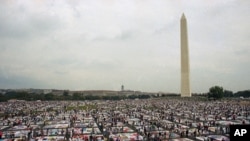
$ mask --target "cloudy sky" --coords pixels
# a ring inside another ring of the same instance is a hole
[[[49,88],[77,90],[120,90],[122,83],[126,89],[153,92],[180,92],[180,17],[184,11],[188,23],[191,79],[191,88],[193,92],[207,92],[211,86],[219,85],[228,90],[237,91],[250,89],[250,17],[249,0],[66,0],[0,0],[0,88]]]

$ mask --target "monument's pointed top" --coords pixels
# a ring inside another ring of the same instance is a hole
[[[181,19],[186,19],[185,16],[185,14],[183,12]]]

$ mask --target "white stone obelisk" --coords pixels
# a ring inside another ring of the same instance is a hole
[[[190,77],[189,60],[189,56],[188,41],[188,37],[187,22],[184,13],[183,13],[180,21],[181,43],[180,42],[181,46],[181,97],[191,97],[190,82]]]

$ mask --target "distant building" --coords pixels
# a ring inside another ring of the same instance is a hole
[[[52,90],[50,89],[44,89],[43,91],[43,95],[44,94],[52,93]]]
[[[124,85],[121,86],[121,91],[124,91]]]
[[[0,90],[0,94],[6,94],[6,90]]]
[[[25,100],[19,100],[15,99],[12,99],[8,100],[8,102],[13,102],[11,103],[18,102],[25,102]]]
[[[31,89],[33,88],[29,89],[29,93],[38,94],[43,94],[43,90],[41,89]]]
[[[55,95],[63,95],[64,91],[65,90],[52,90],[52,92],[51,93]]]
[[[118,91],[106,90],[82,90],[80,91],[69,91],[69,95],[73,95],[75,93],[79,94],[83,96],[91,95],[94,96],[98,96],[113,95],[117,95],[118,93]]]

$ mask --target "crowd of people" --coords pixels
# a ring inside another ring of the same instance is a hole
[[[201,101],[189,99],[166,99],[125,100],[117,101],[104,101],[100,100],[96,101],[40,101],[4,102],[0,103],[0,140],[28,140],[32,141],[59,140],[84,141],[101,141],[105,140],[118,141],[142,140],[153,141],[191,141],[195,140],[202,141],[229,141],[229,134],[230,130],[229,126],[235,124],[249,124],[250,116],[250,101],[243,102],[235,100],[225,101]]]

